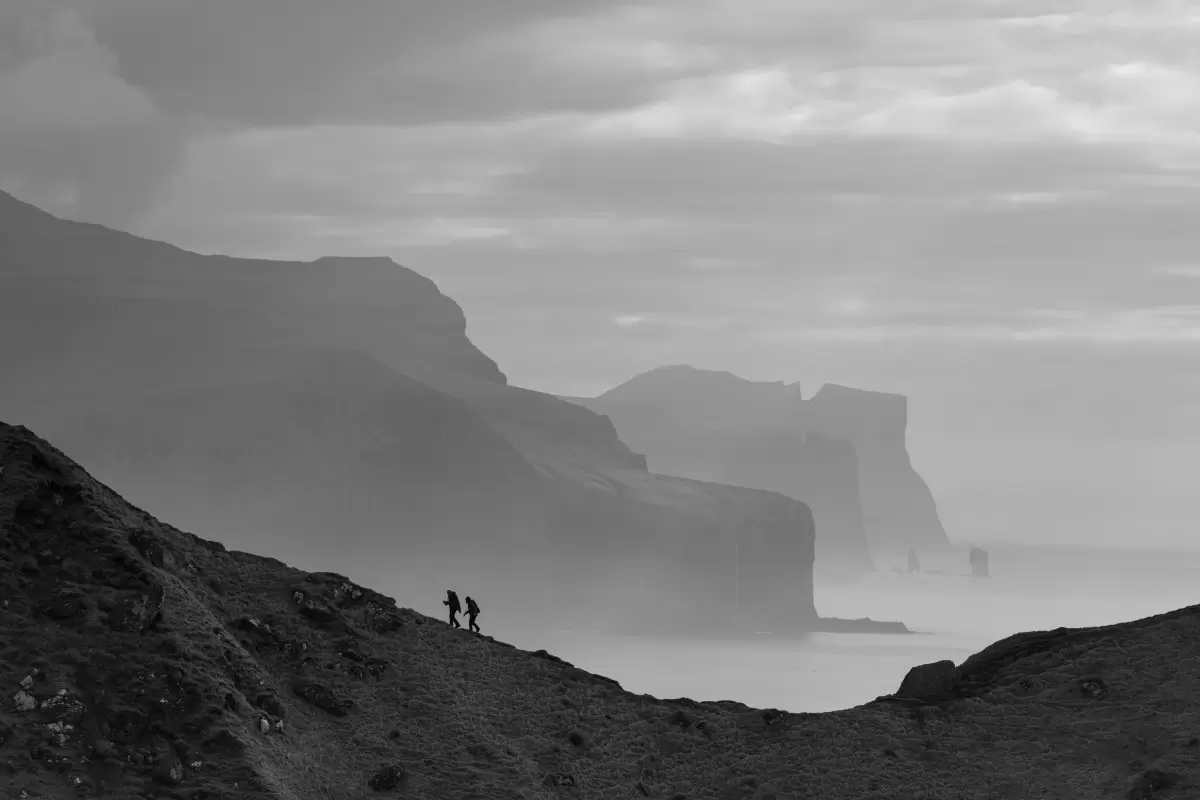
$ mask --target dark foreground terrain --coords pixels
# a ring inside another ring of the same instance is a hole
[[[0,797],[87,798],[667,798],[882,800],[1177,798],[1200,798],[1200,606],[1115,627],[1023,634],[997,644],[949,672],[927,701],[892,697],[834,714],[791,714],[730,703],[641,697],[542,652],[530,653],[432,621],[336,574],[301,572],[272,559],[235,552],[175,529],[132,507],[26,428],[0,426]]]

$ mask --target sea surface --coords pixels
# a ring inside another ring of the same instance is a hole
[[[1200,551],[1129,550],[1060,547],[993,542],[981,544],[989,550],[992,578],[970,578],[964,558],[957,575],[952,563],[943,574],[878,572],[858,584],[816,587],[816,605],[821,616],[902,620],[915,635],[853,634],[813,634],[802,640],[780,640],[764,635],[742,640],[711,641],[676,637],[622,637],[577,630],[514,631],[501,637],[524,649],[545,649],[587,670],[616,679],[629,691],[670,698],[687,697],[698,700],[736,700],[751,706],[802,712],[826,711],[852,707],[895,691],[910,666],[945,659],[958,663],[997,640],[1021,631],[1114,624],[1200,603]]]

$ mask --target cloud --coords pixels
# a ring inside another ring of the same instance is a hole
[[[182,139],[175,123],[162,115],[150,95],[122,79],[115,54],[100,45],[83,17],[72,9],[50,5],[17,3],[0,10],[0,47],[4,54],[0,66],[0,185],[59,213],[98,222],[122,223],[151,204],[174,168],[182,148]]]

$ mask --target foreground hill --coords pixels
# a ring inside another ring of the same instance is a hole
[[[930,490],[911,464],[905,441],[907,418],[906,397],[826,384],[809,400],[802,398],[800,385],[746,380],[732,374],[680,365],[646,371],[595,398],[569,398],[574,402],[611,418],[624,442],[647,457],[650,469],[661,473],[777,491],[809,504],[817,525],[817,574],[854,574],[873,569],[871,553],[891,560],[913,548],[920,553],[945,553],[950,547]]]
[[[233,551],[159,522],[126,502],[29,430],[0,425],[0,780],[5,797],[66,797],[300,800],[311,798],[710,798],[722,800],[928,800],[1188,798],[1200,792],[1200,607],[1108,628],[1023,634],[998,643],[962,664],[941,688],[905,678],[906,694],[940,688],[939,700],[888,698],[838,713],[792,714],[727,702],[659,699],[633,693],[541,651],[531,654],[417,614],[335,573],[299,571],[273,559]]]
[[[384,258],[326,259],[303,263],[205,256],[98,226],[61,220],[0,192],[0,340],[21,346],[0,348],[0,418],[25,422],[89,465],[98,477],[155,514],[240,549],[279,552],[301,566],[337,570],[374,585],[403,583],[427,593],[469,584],[508,613],[656,626],[715,628],[745,622],[762,628],[804,627],[816,619],[812,598],[813,525],[809,508],[779,494],[652,475],[603,416],[546,394],[511,386],[494,362],[469,342],[463,310],[427,279]]]

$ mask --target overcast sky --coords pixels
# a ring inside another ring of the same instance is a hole
[[[763,380],[799,380],[809,394],[827,380],[910,396],[910,450],[937,495],[953,538],[980,536],[1200,544],[1200,9],[1192,1],[1140,0],[671,0],[624,4],[579,0],[6,0],[0,4],[0,187],[63,216],[112,225],[199,251],[305,259],[324,254],[385,254],[431,277],[466,309],[471,337],[520,385],[561,393],[594,394],[656,365],[684,362]]]

